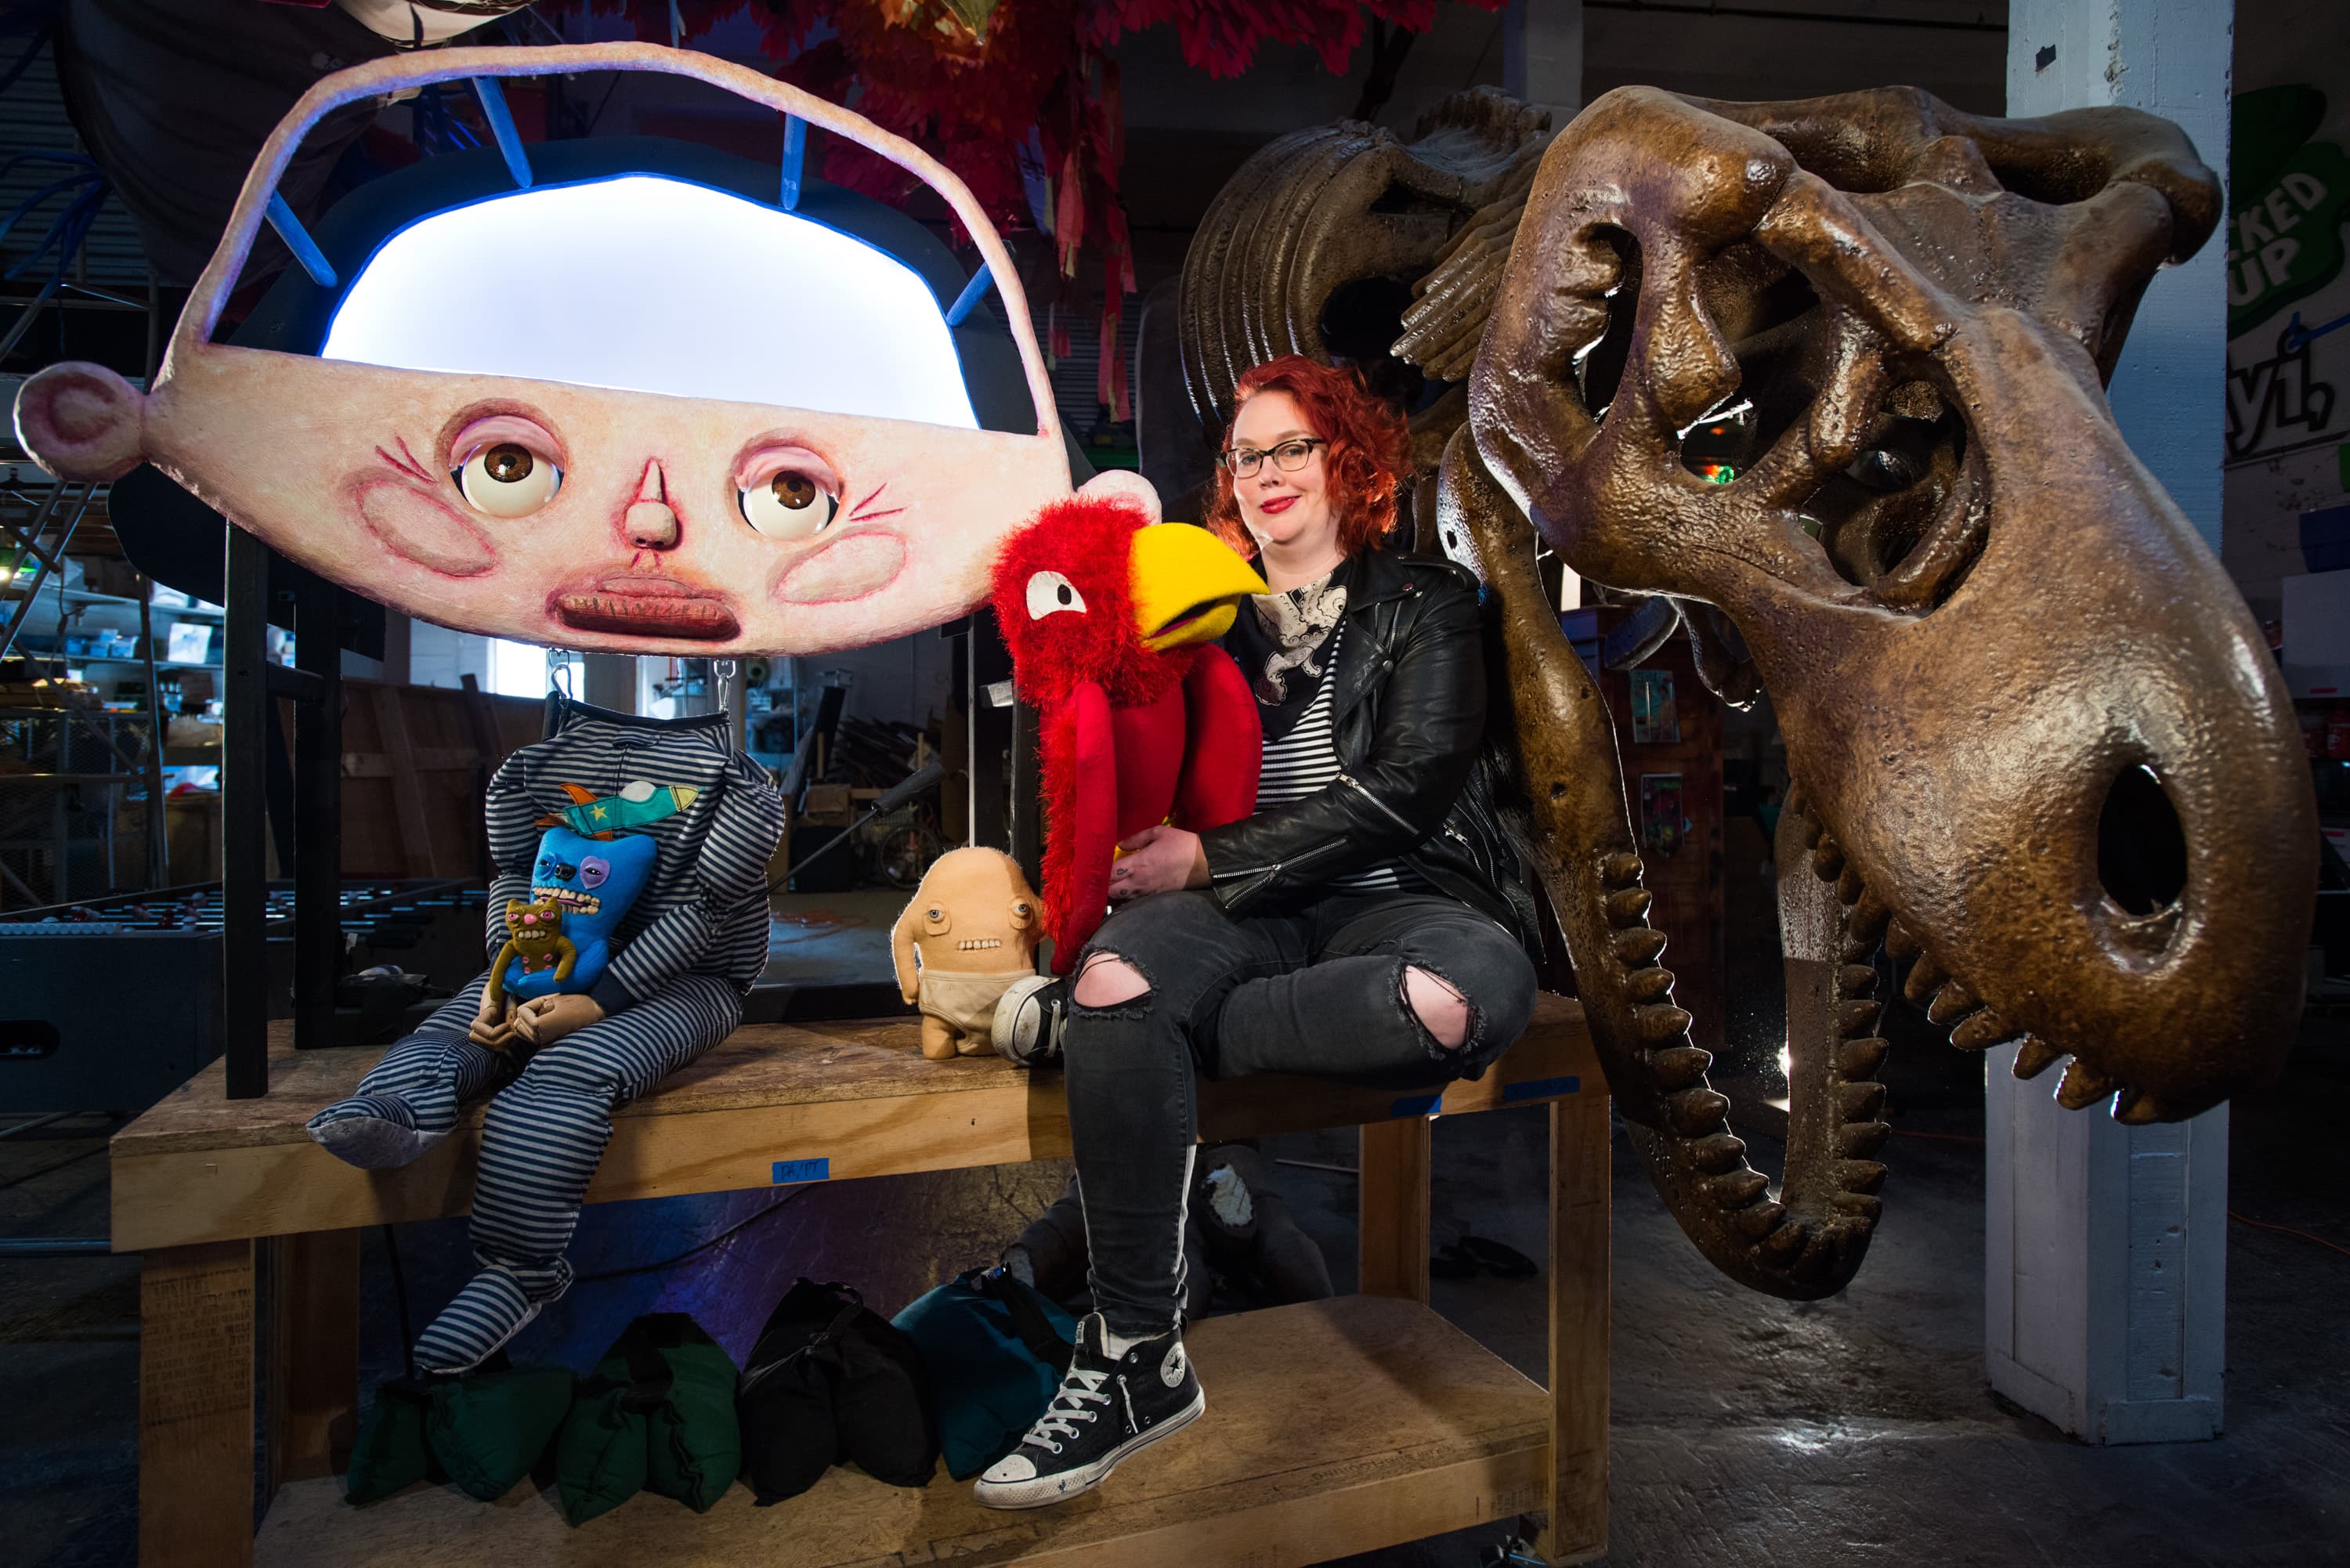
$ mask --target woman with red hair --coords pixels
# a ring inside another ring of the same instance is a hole
[[[1524,1028],[1536,982],[1524,949],[1534,917],[1478,762],[1487,711],[1477,585],[1461,568],[1381,547],[1395,531],[1409,446],[1403,423],[1350,373],[1292,355],[1249,369],[1239,380],[1208,524],[1257,563],[1272,592],[1244,603],[1224,645],[1256,691],[1265,750],[1254,815],[1200,835],[1162,825],[1128,839],[1112,872],[1113,911],[1081,954],[1073,987],[1038,990],[1013,1023],[1007,1055],[1062,1055],[1095,1298],[1058,1396],[1017,1449],[977,1482],[978,1501],[999,1508],[1041,1506],[1089,1490],[1123,1458],[1198,1417],[1206,1400],[1181,1349],[1185,1231],[1197,1131],[1193,1074],[1314,1073],[1428,1089],[1482,1071]],[[1246,1201],[1228,1182],[1215,1189],[1216,1210]]]

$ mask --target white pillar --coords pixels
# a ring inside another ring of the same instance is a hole
[[[1581,0],[1509,0],[1503,25],[1504,90],[1523,100],[1551,110],[1553,129],[1563,129],[1583,107],[1583,8]]]
[[[2184,1124],[2128,1129],[2096,1109],[2073,1114],[2054,1103],[2054,1069],[2028,1084],[2012,1078],[2013,1047],[1986,1054],[1986,1353],[1992,1388],[2086,1441],[2111,1443],[2208,1439],[2222,1430],[2228,1134],[2225,1106]],[[2108,103],[2141,108],[2181,123],[2207,165],[2225,171],[2233,19],[2231,0],[2013,0],[2009,14],[2008,113],[2020,117]],[[2111,401],[2125,436],[2219,554],[2226,358],[2223,247],[2215,237],[2192,262],[2157,275],[2139,310],[2115,379]]]

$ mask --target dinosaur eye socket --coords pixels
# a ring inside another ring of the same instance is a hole
[[[583,858],[579,865],[579,876],[582,887],[591,890],[601,886],[608,877],[610,869],[609,862],[601,857],[590,856]]]
[[[1026,586],[1025,599],[1027,612],[1033,620],[1063,611],[1086,612],[1087,607],[1083,597],[1066,576],[1055,571],[1045,570],[1033,574]]]

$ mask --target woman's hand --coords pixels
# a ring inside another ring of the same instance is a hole
[[[576,993],[555,993],[524,1002],[514,1013],[513,1029],[517,1037],[536,1048],[544,1048],[573,1032],[605,1018],[604,1009],[590,996]]]
[[[1109,898],[1114,902],[1170,891],[1209,885],[1209,868],[1199,835],[1166,825],[1149,827],[1121,842],[1122,854],[1112,865]]]
[[[510,1000],[502,997],[494,1001],[485,992],[477,1009],[477,1015],[468,1032],[468,1038],[472,1043],[487,1049],[504,1052],[513,1044],[515,1006]]]

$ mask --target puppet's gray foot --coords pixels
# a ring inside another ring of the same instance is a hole
[[[475,1275],[416,1341],[415,1356],[420,1370],[450,1375],[473,1370],[494,1354],[539,1314],[542,1303],[530,1300],[514,1273],[493,1264]]]
[[[445,1130],[425,1130],[417,1127],[417,1116],[405,1101],[396,1096],[362,1094],[329,1106],[312,1117],[306,1127],[310,1137],[348,1164],[365,1169],[394,1168],[411,1162],[444,1136]]]

